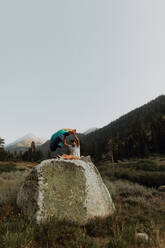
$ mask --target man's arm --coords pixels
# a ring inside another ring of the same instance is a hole
[[[69,144],[66,143],[66,137],[64,137],[63,144],[67,147],[69,147]]]
[[[74,135],[76,144],[77,144],[78,147],[80,144],[79,138],[77,137],[76,133],[72,134]]]

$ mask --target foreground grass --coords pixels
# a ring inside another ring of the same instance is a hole
[[[115,200],[116,208],[117,208],[116,213],[112,216],[102,219],[99,218],[83,226],[78,225],[64,221],[58,222],[54,219],[53,219],[48,223],[44,225],[38,225],[26,219],[15,205],[6,205],[0,208],[0,228],[1,232],[0,237],[0,247],[7,248],[7,247],[16,248],[26,247],[33,248],[38,247],[43,248],[48,247],[52,248],[73,247],[91,247],[95,248],[99,247],[112,248],[147,247],[157,247],[159,241],[163,235],[165,228],[165,211],[160,204],[153,204],[153,206],[140,202],[137,204],[131,204],[124,202],[119,198]],[[145,231],[149,236],[149,242],[139,242],[136,237],[136,233]]]
[[[98,218],[82,226],[72,223],[64,221],[59,222],[55,219],[52,219],[49,223],[42,225],[38,225],[33,222],[28,220],[16,206],[16,198],[17,192],[24,178],[29,172],[28,170],[10,170],[1,172],[0,179],[5,181],[5,186],[0,187],[0,195],[1,199],[0,206],[0,248],[73,248],[135,248],[139,247],[146,248],[150,247],[155,248],[161,247],[161,241],[163,240],[165,231],[165,199],[163,193],[159,193],[156,189],[146,187],[126,180],[116,178],[112,176],[113,182],[109,176],[111,165],[107,168],[107,163],[103,163],[99,165],[105,183],[111,194],[116,207],[116,211],[114,215],[103,219]],[[138,232],[148,234],[149,238],[149,242],[137,240],[137,234]],[[131,170],[138,171],[136,162]],[[9,188],[12,188],[12,193],[9,195]],[[124,169],[128,169],[129,163]],[[146,166],[148,171],[151,168]],[[139,170],[143,170],[141,166]]]

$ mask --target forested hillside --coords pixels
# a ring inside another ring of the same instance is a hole
[[[161,154],[165,154],[165,96],[163,95],[146,104],[132,111],[106,126],[88,135],[82,137],[81,141],[82,145],[81,144],[83,154],[91,154],[96,160],[100,160],[104,156],[108,157],[114,160],[133,157],[146,157],[150,154],[157,153]]]

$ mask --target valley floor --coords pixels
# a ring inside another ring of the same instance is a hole
[[[18,189],[35,164],[28,163],[0,162],[0,248],[72,248],[99,248],[135,248],[139,247],[154,248],[164,248],[165,240],[165,192],[158,192],[158,187],[164,183],[165,184],[165,157],[152,157],[151,159],[126,161],[113,164],[108,161],[101,161],[96,164],[109,191],[112,197],[116,207],[116,212],[114,215],[104,219],[97,219],[88,223],[84,226],[69,223],[64,221],[60,223],[53,219],[49,224],[39,226],[34,223],[27,220],[16,206],[16,197]],[[138,233],[145,233],[149,237],[148,241],[137,239]]]

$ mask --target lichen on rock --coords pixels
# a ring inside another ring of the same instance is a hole
[[[47,221],[50,218],[54,217],[59,220],[64,219],[82,224],[86,223],[90,219],[97,217],[105,217],[114,213],[115,208],[110,195],[106,187],[103,182],[99,172],[92,162],[88,157],[84,157],[80,160],[75,160],[53,159],[46,160],[34,168],[25,181],[18,194],[17,201],[18,206],[22,209],[23,213],[29,217],[37,221],[38,223]]]

